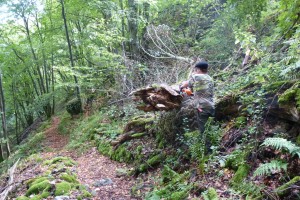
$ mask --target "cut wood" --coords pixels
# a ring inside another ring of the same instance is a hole
[[[181,102],[183,98],[176,89],[172,88],[172,86],[169,86],[165,84],[161,84],[159,85],[154,85],[139,89],[130,94],[134,96],[133,99],[138,102],[137,108],[146,112],[157,111],[164,111],[162,110],[168,111],[180,107]]]

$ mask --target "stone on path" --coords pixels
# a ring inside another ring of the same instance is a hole
[[[93,184],[95,187],[99,187],[107,185],[109,185],[113,184],[113,181],[109,178],[104,178],[106,179],[102,179],[98,181],[97,181]]]

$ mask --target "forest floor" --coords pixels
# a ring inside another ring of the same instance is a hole
[[[95,147],[80,155],[77,154],[75,150],[70,151],[65,148],[69,140],[68,136],[60,134],[58,128],[60,121],[59,117],[54,117],[50,128],[45,131],[45,139],[43,142],[44,146],[47,147],[47,151],[41,153],[42,160],[49,160],[59,156],[70,157],[77,163],[74,170],[80,183],[81,184],[87,187],[93,196],[92,199],[112,200],[116,199],[121,200],[126,200],[141,199],[139,198],[132,197],[131,193],[131,189],[136,183],[136,179],[130,176],[123,175],[118,172],[130,168],[129,164],[119,163],[108,158],[100,154]],[[39,164],[28,164],[28,165],[17,173],[16,182],[21,183],[31,178],[33,178],[43,173],[43,167]],[[17,192],[17,195],[24,195],[25,186],[22,191],[21,187]]]

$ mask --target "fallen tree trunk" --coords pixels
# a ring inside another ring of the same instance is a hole
[[[123,131],[123,134],[119,135],[116,139],[111,142],[112,143],[110,144],[116,148],[121,144],[127,141],[138,138],[142,137],[151,133],[151,125],[153,124],[154,120],[154,116],[150,115],[146,116],[140,116],[135,118],[126,125]]]
[[[135,97],[132,99],[138,103],[137,108],[146,112],[157,111],[168,111],[180,107],[181,102],[183,98],[179,93],[179,88],[178,86],[178,91],[170,86],[163,84],[159,85],[154,85],[134,91],[132,94]]]

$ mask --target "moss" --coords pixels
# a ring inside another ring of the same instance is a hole
[[[298,135],[296,139],[296,144],[299,145],[300,145],[300,135]]]
[[[234,184],[240,184],[247,176],[250,169],[250,166],[246,164],[242,164],[244,165],[240,165],[238,168],[238,169],[235,174],[231,180],[231,183]]]
[[[164,155],[163,154],[160,154],[156,155],[152,157],[148,160],[145,162],[151,167],[153,167],[158,164],[162,162],[164,158]]]
[[[218,200],[218,196],[216,190],[214,188],[210,187],[203,195],[204,199],[207,200]]]
[[[124,143],[123,145],[119,146],[113,153],[111,156],[112,159],[120,162],[127,162],[127,163],[131,161],[132,161],[133,157],[131,153],[126,148]]]
[[[19,196],[21,197],[17,197],[16,200],[29,200],[29,198],[25,196]]]
[[[71,159],[67,157],[56,157],[51,160],[48,160],[43,163],[45,165],[55,164],[60,162],[65,164],[67,166],[72,166],[76,165],[76,162]]]
[[[92,197],[92,194],[86,190],[84,190],[82,196],[83,198],[87,198]]]
[[[48,197],[49,195],[50,197],[50,192],[46,191],[42,191],[44,192],[39,196],[43,199],[44,199]]]
[[[135,118],[127,124],[130,126],[135,126],[144,125],[154,121],[154,117],[153,117],[140,116]]]
[[[61,179],[70,183],[78,183],[78,182],[75,176],[74,175],[66,174],[68,173],[63,173],[62,175],[61,173],[60,179]]]
[[[58,196],[68,194],[68,193],[71,189],[72,188],[70,183],[64,181],[60,183],[58,183],[54,186],[56,187],[55,192],[55,196]]]
[[[40,177],[32,179],[31,179],[25,183],[29,186],[31,186],[37,184],[46,180],[48,180],[48,178],[44,177]]]
[[[142,133],[136,133],[132,135],[133,138],[137,138],[142,137],[146,135],[143,131]]]
[[[102,154],[106,156],[109,156],[110,157],[112,153],[112,147],[109,143],[105,142],[101,142],[103,141],[99,142],[98,147],[98,151]]]
[[[48,191],[51,187],[51,185],[49,181],[47,180],[45,180],[36,184],[31,184],[31,185],[27,192],[26,191],[26,196],[30,196],[32,194],[39,194],[41,192]]]
[[[32,200],[41,200],[43,198],[39,195],[34,195],[36,196],[33,196],[29,199]]]
[[[147,171],[150,167],[154,167],[163,161],[164,156],[163,154],[159,154],[157,155],[156,155],[147,160],[146,163],[140,165],[140,166],[135,170],[139,173]]]
[[[297,182],[299,182],[300,180],[300,176],[297,176],[293,178],[293,179],[286,183],[276,189],[276,193],[280,196],[284,196],[287,192],[288,193],[289,190],[287,189],[289,188]]]
[[[278,100],[279,104],[282,105],[291,105],[295,104],[299,112],[300,110],[300,92],[299,83],[297,83],[290,88],[286,90],[283,94],[281,94]]]

